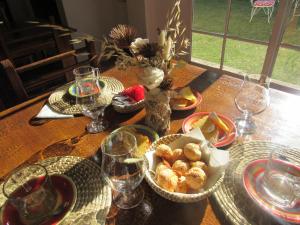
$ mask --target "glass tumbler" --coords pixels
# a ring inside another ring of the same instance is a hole
[[[21,221],[25,224],[39,224],[46,219],[51,216],[54,211],[57,200],[57,193],[53,186],[47,170],[44,166],[36,164],[25,167],[18,169],[20,170],[13,171],[11,175],[5,180],[3,187],[3,193],[8,200],[8,201],[17,211],[19,215]]]
[[[267,162],[265,172],[263,176],[260,190],[262,197],[266,199],[270,203],[280,208],[293,208],[300,198],[300,167],[286,158],[286,150],[273,150],[270,154],[269,158]]]

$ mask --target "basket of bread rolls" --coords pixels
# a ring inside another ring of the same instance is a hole
[[[146,155],[150,167],[146,173],[145,178],[149,185],[156,193],[165,198],[175,202],[187,203],[192,202],[196,202],[208,197],[217,189],[223,180],[225,174],[224,170],[210,165],[210,148],[205,141],[193,138],[184,134],[172,134],[160,138],[150,146],[150,150]]]

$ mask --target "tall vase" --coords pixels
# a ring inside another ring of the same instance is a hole
[[[145,92],[145,108],[146,112],[145,121],[146,125],[154,129],[158,134],[163,135],[170,130],[170,123],[171,109],[169,104],[170,100],[170,92],[167,90],[163,90],[159,88],[155,88]]]

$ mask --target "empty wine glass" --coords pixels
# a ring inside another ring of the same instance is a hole
[[[103,115],[106,105],[100,101],[99,97],[103,94],[104,88],[105,86],[103,82],[99,80],[99,69],[88,66],[82,66],[84,67],[75,68],[73,72],[75,76],[76,84],[76,104],[80,105],[82,109],[82,114],[93,119],[86,127],[87,131],[90,133],[97,133],[102,131],[106,129],[106,125],[103,120]]]
[[[238,93],[235,97],[235,103],[237,107],[243,114],[241,118],[236,119],[237,131],[239,135],[248,134],[252,134],[255,132],[256,126],[253,120],[252,116],[262,112],[266,109],[270,102],[269,92],[270,78],[264,75],[256,74],[251,74],[249,75],[245,75],[244,80]]]
[[[144,156],[138,156],[137,151],[137,145],[136,141],[135,136],[128,132],[122,131],[113,133],[109,136],[103,141],[101,146],[102,150],[102,172],[107,181],[113,189],[117,192],[114,196],[114,202],[119,208],[126,209],[132,208],[138,205],[142,201],[144,196],[144,192],[142,188],[138,187],[144,177],[147,163]]]

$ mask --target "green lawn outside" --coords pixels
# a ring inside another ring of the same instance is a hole
[[[250,39],[268,41],[272,29],[274,17],[277,14],[275,9],[270,25],[267,21],[267,17],[262,11],[255,15],[251,23],[249,23],[251,7],[250,0],[232,0],[232,12],[229,27],[229,34]],[[224,66],[230,67],[250,73],[260,73],[262,68],[267,48],[267,46],[227,39],[226,52],[224,62]],[[193,29],[197,29],[214,32],[223,33],[224,25],[224,19],[227,7],[227,0],[195,0],[194,11],[194,18]],[[272,78],[298,85],[300,85],[300,52],[294,50],[281,48],[279,52],[276,64],[274,69]],[[222,38],[193,33],[192,42],[192,57],[219,64],[222,44]],[[284,38],[285,43],[300,45],[300,21],[294,19],[289,25],[286,31]]]

